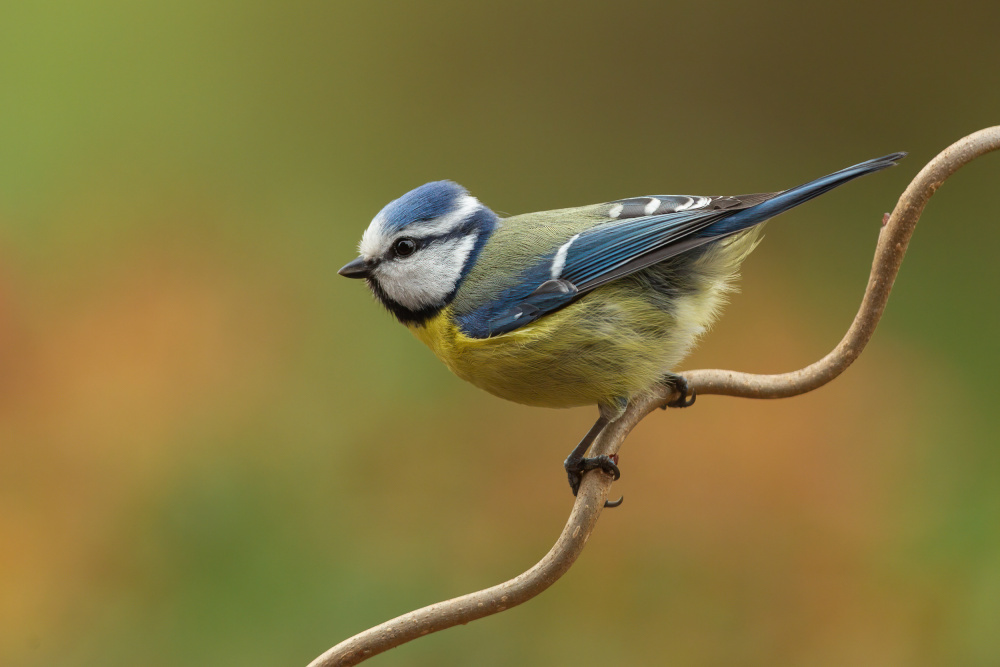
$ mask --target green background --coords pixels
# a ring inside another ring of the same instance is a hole
[[[429,179],[454,178],[493,209],[513,214],[657,193],[724,194],[782,189],[897,149],[911,154],[898,168],[852,183],[771,224],[723,321],[685,365],[765,372],[792,370],[819,358],[840,339],[863,292],[882,215],[924,163],[953,140],[1000,121],[1000,4],[993,2],[569,2],[62,2],[3,2],[0,24],[0,665],[300,665],[355,632],[413,608],[501,581],[527,568],[549,548],[572,505],[560,462],[596,416],[594,410],[551,411],[508,404],[461,382],[375,304],[363,285],[337,276],[373,215],[387,202]],[[375,665],[996,665],[1000,658],[1000,417],[997,413],[1000,154],[964,167],[932,200],[916,232],[883,322],[865,355],[834,384],[803,397],[769,403],[705,396],[694,409],[655,414],[639,427],[622,451],[624,507],[604,515],[578,564],[544,596],[504,614],[422,639],[372,660]]]

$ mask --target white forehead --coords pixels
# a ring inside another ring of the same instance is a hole
[[[384,210],[374,218],[364,233],[359,246],[359,252],[362,258],[369,260],[382,256],[395,240],[402,237],[418,239],[447,234],[459,228],[481,205],[477,198],[463,193],[457,200],[457,206],[448,213],[430,220],[415,221],[402,226],[389,224]]]

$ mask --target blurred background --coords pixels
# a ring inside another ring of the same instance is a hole
[[[152,3],[3,3],[0,18],[0,665],[300,665],[353,633],[419,606],[500,582],[530,566],[555,540],[572,503],[560,462],[595,418],[594,409],[553,411],[508,404],[461,382],[375,304],[363,285],[337,276],[373,215],[387,202],[429,179],[453,178],[498,212],[521,213],[658,193],[727,194],[781,189],[894,150],[911,152],[899,167],[852,183],[771,223],[723,320],[685,365],[780,373],[813,362],[839,341],[863,294],[882,215],[924,163],[951,142],[1000,120],[1000,3],[684,2],[551,3],[219,1]],[[994,665],[1000,662],[1000,417],[997,406],[1000,155],[989,155],[964,168],[938,192],[923,215],[879,331],[860,361],[832,385],[800,398],[767,403],[705,396],[694,409],[651,415],[623,447],[622,508],[605,513],[579,563],[545,595],[508,613],[422,639],[372,660],[376,665]]]

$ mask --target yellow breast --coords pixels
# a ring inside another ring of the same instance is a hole
[[[463,334],[452,320],[450,307],[424,325],[409,327],[456,375],[497,396],[520,403],[548,407],[568,407],[609,403],[619,398],[628,398],[654,385],[685,355],[710,319],[716,306],[715,299],[690,298],[686,304],[679,304],[688,311],[705,311],[682,325],[676,323],[673,312],[625,281],[598,289],[571,305],[512,332],[486,339],[473,339]]]
[[[598,288],[568,306],[509,333],[481,340],[464,336],[452,318],[452,305],[424,324],[409,327],[456,375],[502,398],[529,405],[559,407],[617,403],[619,399],[629,399],[661,382],[667,372],[673,371],[699,338],[714,322],[737,275],[741,261],[755,248],[762,225],[717,243],[679,264],[657,265]],[[463,286],[458,300],[467,308],[490,297],[496,287],[488,266],[482,270],[478,289],[474,280]],[[677,289],[663,290],[663,281],[672,280]]]

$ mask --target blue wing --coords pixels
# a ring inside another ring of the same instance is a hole
[[[515,330],[569,304],[593,289],[697,247],[743,231],[859,176],[891,166],[906,154],[897,153],[859,164],[783,192],[726,197],[659,196],[628,199],[610,203],[609,220],[570,238],[552,253],[524,270],[519,285],[500,294],[492,301],[469,313],[459,314],[456,319],[465,334],[478,338],[494,336]]]
[[[514,330],[564,306],[597,287],[627,274],[627,265],[657,249],[675,248],[675,254],[699,245],[677,243],[720,218],[718,211],[693,211],[627,219],[619,222],[609,221],[571,238],[559,248],[523,271],[517,286],[499,294],[491,301],[472,312],[455,316],[465,334],[477,338],[493,336]],[[658,262],[669,257],[665,254]]]
[[[617,270],[637,258],[647,256],[654,251],[669,248],[677,250],[661,257],[659,261],[696,246],[682,243],[685,239],[701,238],[699,233],[726,216],[727,212],[697,210],[634,218],[595,227],[568,241],[557,251],[553,261],[553,277],[572,282],[580,291],[592,289],[620,276]],[[560,251],[565,259],[558,267]]]

